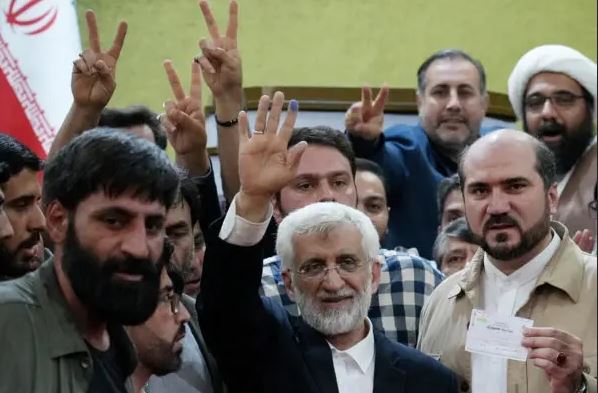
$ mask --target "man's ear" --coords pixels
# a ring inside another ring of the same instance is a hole
[[[64,242],[68,228],[68,212],[59,201],[55,200],[48,205],[45,213],[47,230],[48,234],[54,243],[59,244]]]
[[[281,272],[281,273],[287,294],[292,301],[295,302],[295,296],[293,284],[292,279],[292,274],[290,270],[286,269]]]
[[[547,192],[547,197],[549,206],[550,214],[552,215],[556,214],[557,209],[559,200],[559,197],[557,188],[557,184],[555,181],[549,188]]]
[[[380,259],[384,257],[378,255],[378,258],[372,262],[372,284],[371,288],[372,292],[372,295],[377,292],[380,281],[382,262]]]
[[[280,197],[275,195],[274,195],[271,200],[273,207],[273,216],[277,225],[279,225],[283,218],[282,210],[280,206]]]

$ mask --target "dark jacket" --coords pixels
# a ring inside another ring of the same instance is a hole
[[[206,234],[207,245],[201,291],[196,304],[202,330],[208,347],[217,360],[220,372],[231,393],[312,393],[338,393],[331,351],[323,335],[304,323],[302,319],[288,314],[280,304],[259,296],[258,291],[261,280],[263,252],[261,244],[251,247],[239,247],[227,243],[218,238],[221,221],[213,224]],[[374,393],[456,392],[456,380],[453,374],[438,362],[415,350],[389,340],[379,333],[375,333],[375,362]]]

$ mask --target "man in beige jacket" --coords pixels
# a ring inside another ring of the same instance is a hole
[[[460,376],[460,391],[479,393],[555,393],[597,392],[596,335],[597,283],[596,258],[581,251],[571,239],[566,228],[561,223],[549,221],[558,204],[554,156],[543,143],[520,131],[502,130],[488,135],[475,142],[462,158],[459,173],[464,196],[466,217],[472,232],[481,246],[468,267],[446,279],[432,294],[422,311],[418,349],[436,357]],[[523,346],[529,348],[527,362],[521,362],[466,352],[464,348],[471,313],[474,308],[490,313],[532,319],[534,327],[524,331]]]

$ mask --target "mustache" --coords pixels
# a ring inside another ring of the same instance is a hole
[[[144,277],[148,277],[157,274],[159,267],[149,259],[143,259],[132,257],[128,257],[126,258],[110,258],[104,261],[103,266],[104,273],[109,276],[115,273],[122,273],[134,275],[141,275]]]
[[[22,249],[27,249],[32,247],[38,244],[42,240],[41,236],[41,232],[34,232],[29,238],[20,243],[17,249],[19,250]]]
[[[549,121],[541,124],[537,131],[537,136],[540,137],[547,135],[553,136],[556,135],[566,135],[566,130],[565,126],[552,121]]]
[[[448,115],[444,116],[441,116],[440,118],[440,122],[454,121],[461,122],[466,122],[466,118],[464,116],[454,115]]]
[[[518,227],[519,227],[519,223],[514,219],[506,214],[502,214],[500,215],[492,215],[486,222],[483,227],[484,232],[488,231],[492,225],[499,225],[503,224],[512,225]]]

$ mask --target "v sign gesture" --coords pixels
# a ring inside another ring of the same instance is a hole
[[[203,0],[199,4],[210,35],[211,40],[201,39],[199,43],[202,55],[199,59],[206,83],[212,92],[215,98],[219,98],[232,94],[238,94],[240,100],[240,90],[242,86],[242,81],[241,60],[237,46],[238,8],[236,1],[231,1],[229,7],[229,19],[225,36],[220,35],[219,29],[207,1]]]
[[[90,107],[100,110],[106,106],[112,96],[116,86],[115,79],[115,69],[123,45],[127,30],[127,22],[121,21],[114,39],[111,48],[104,52],[101,50],[99,34],[95,15],[93,11],[88,10],[85,14],[88,29],[89,47],[82,52],[74,63],[71,87],[75,103],[82,107]]]
[[[369,140],[376,140],[383,130],[384,107],[388,98],[389,90],[387,86],[383,86],[380,90],[374,101],[372,101],[372,90],[368,87],[362,87],[362,102],[354,103],[346,113],[345,124],[347,131],[353,135]]]
[[[97,126],[101,112],[110,100],[116,87],[115,76],[116,65],[123,45],[127,30],[127,22],[121,21],[118,27],[117,32],[110,49],[105,52],[101,50],[99,34],[95,14],[89,9],[85,14],[88,30],[89,48],[85,49],[74,62],[71,80],[71,88],[73,96],[73,103],[54,140],[48,154],[48,158],[52,157],[65,145],[71,140],[86,130]]]
[[[168,138],[176,154],[177,164],[184,167],[193,175],[203,175],[209,170],[209,161],[206,149],[207,137],[205,126],[205,119],[201,102],[201,74],[199,65],[195,60],[191,67],[191,84],[188,95],[186,95],[179,78],[170,60],[165,60],[164,66],[175,100],[164,102],[165,114],[159,118],[167,133]]]

